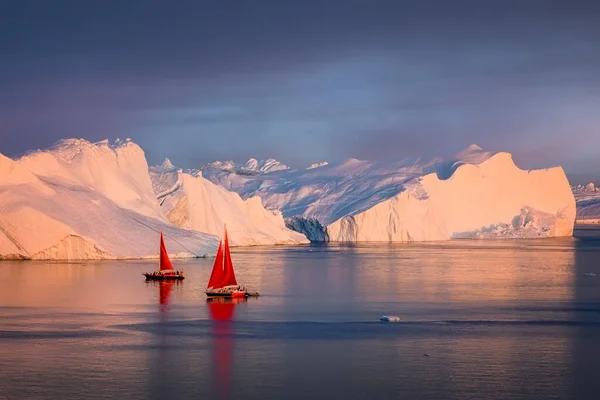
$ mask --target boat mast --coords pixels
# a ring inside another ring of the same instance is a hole
[[[223,270],[223,276],[225,276],[225,256],[223,256],[222,268]],[[225,238],[227,236],[226,225],[225,223],[224,226],[224,234],[223,238]],[[223,241],[223,251],[224,249],[223,255],[225,255],[225,241]]]
[[[159,249],[158,266],[158,270],[160,273],[161,267],[161,247],[159,244]],[[160,231],[160,237],[161,245],[163,240],[162,237],[163,237],[162,228]]]

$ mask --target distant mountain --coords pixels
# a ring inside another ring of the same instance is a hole
[[[320,163],[314,163],[310,165],[307,169],[313,169],[321,167],[326,166],[330,163],[326,162],[322,162]]]
[[[600,188],[594,183],[592,182],[587,183],[589,184],[583,185],[572,186],[573,191],[577,193],[593,193],[600,192]]]
[[[238,165],[231,161],[215,161],[201,168],[202,171],[219,171],[239,174],[242,175],[248,175],[265,174],[277,171],[290,169],[289,167],[279,161],[271,158],[259,161],[251,157],[244,165]]]
[[[600,186],[600,173],[567,173],[568,180],[573,188],[580,185],[585,185],[591,182],[595,184]]]
[[[514,163],[510,154],[488,152],[473,144],[448,160],[435,159],[431,160],[411,159],[394,162],[372,162],[353,159],[309,169],[276,171],[266,174],[244,174],[235,169],[208,169],[207,179],[239,193],[244,198],[260,196],[267,208],[282,211],[290,227],[304,233],[314,240],[351,241],[408,241],[441,240],[456,238],[537,237],[571,235],[575,216],[575,202],[564,172],[560,167],[530,171],[521,170]]]

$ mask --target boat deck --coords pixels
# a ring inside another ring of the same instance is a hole
[[[158,274],[156,275],[148,273],[147,273],[142,274],[146,277],[146,280],[182,280],[186,278],[182,275],[175,275],[167,274],[169,275],[163,274]]]

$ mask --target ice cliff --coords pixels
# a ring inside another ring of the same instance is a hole
[[[294,170],[275,160],[259,161],[252,159],[240,167],[231,162],[210,164],[196,171],[183,172],[167,160],[160,166],[149,168],[141,148],[129,140],[93,143],[69,138],[46,150],[35,151],[16,159],[0,156],[0,258],[63,259],[100,259],[157,257],[158,231],[163,229],[168,249],[173,257],[201,256],[214,253],[223,224],[227,224],[234,245],[303,243],[307,241],[300,232],[317,241],[418,241],[460,238],[499,238],[542,237],[572,235],[576,201],[561,167],[528,171],[518,169],[509,153],[490,153],[473,145],[449,160],[406,160],[388,163],[351,159],[336,163],[317,163],[306,169]],[[596,213],[598,188],[588,185],[579,189],[580,204]]]
[[[214,235],[181,229],[174,226],[163,216],[155,198],[144,153],[140,147],[129,141],[91,143],[84,140],[71,139],[61,141],[48,150],[32,152],[16,160],[0,155],[0,258],[53,259],[102,259],[158,257],[158,231],[163,230],[167,247],[172,257],[186,257],[213,254],[218,242]]]
[[[231,243],[235,245],[296,244],[310,242],[304,235],[286,228],[284,220],[280,212],[265,210],[259,197],[253,197],[243,200],[237,193],[229,191],[203,178],[201,171],[183,172],[166,160],[162,165],[150,168],[150,174],[155,193],[165,214],[172,223],[181,228],[190,229],[221,235],[226,224]],[[260,166],[256,160],[249,160],[250,167],[240,170],[266,171],[277,167],[272,163]]]
[[[592,181],[587,184],[583,185],[572,186],[573,193],[577,202],[577,215],[576,219],[577,223],[592,223],[596,224],[600,223],[600,188],[596,186]]]
[[[351,241],[428,241],[458,238],[505,238],[567,236],[572,234],[576,210],[575,201],[564,172],[560,167],[527,171],[517,167],[509,153],[491,153],[473,145],[449,160],[405,160],[391,163],[373,162],[350,159],[340,163],[332,163],[309,169],[276,171],[265,174],[243,175],[230,170],[208,166],[204,168],[205,176],[215,182],[239,193],[244,198],[260,195],[267,208],[282,211],[289,227],[304,233],[312,240]]]

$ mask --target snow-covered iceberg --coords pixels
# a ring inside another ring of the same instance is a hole
[[[265,210],[259,197],[242,200],[237,193],[232,193],[204,179],[198,170],[193,174],[184,173],[167,161],[150,172],[143,150],[128,139],[111,143],[107,141],[93,143],[80,139],[67,139],[46,150],[33,151],[15,160],[0,155],[0,258],[57,259],[101,259],[158,257],[158,231],[163,230],[168,250],[172,257],[187,257],[214,254],[225,222],[233,245],[282,244],[308,243],[305,236],[286,227],[281,213]],[[262,161],[251,160],[236,172],[252,175],[249,171],[259,174],[288,168],[274,160]]]
[[[150,168],[150,175],[156,196],[164,212],[172,223],[181,228],[201,231],[219,235],[223,232],[223,227],[226,223],[231,244],[241,246],[275,244],[290,244],[309,243],[308,239],[302,234],[287,228],[280,212],[265,210],[259,197],[253,197],[243,200],[237,193],[228,191],[204,178],[201,171],[184,171],[173,166],[168,159],[162,165]],[[264,173],[278,167],[272,163],[262,163],[261,167],[256,160],[250,160],[245,169],[235,169],[239,173],[245,173],[250,170]]]
[[[578,185],[572,187],[577,204],[577,213],[576,222],[580,224],[600,224],[600,188],[596,186],[592,181],[585,185]]]
[[[239,165],[232,161],[215,161],[200,169],[202,170],[215,171],[224,171],[234,173],[238,175],[252,175],[265,174],[277,171],[288,170],[289,167],[276,159],[270,158],[266,160],[262,160],[258,161],[257,159],[251,158],[243,165]]]
[[[156,200],[148,172],[148,167],[142,148],[127,140],[110,144],[106,141],[94,144],[84,140],[71,139],[61,141],[48,150],[32,152],[16,160],[0,155],[0,258],[57,259],[101,259],[158,257],[158,231],[163,230],[167,247],[172,257],[186,257],[213,254],[218,244],[218,238],[209,234],[177,228],[164,217]]]
[[[214,164],[203,169],[207,178],[238,193],[244,198],[260,195],[266,208],[282,211],[289,227],[304,233],[312,240],[349,241],[428,241],[458,238],[502,238],[568,236],[572,234],[576,210],[575,201],[564,172],[561,167],[527,171],[517,167],[509,153],[491,153],[473,145],[449,160],[405,160],[391,163],[362,161],[353,159],[309,169],[276,171],[266,174],[241,175],[234,169],[223,169]]]

